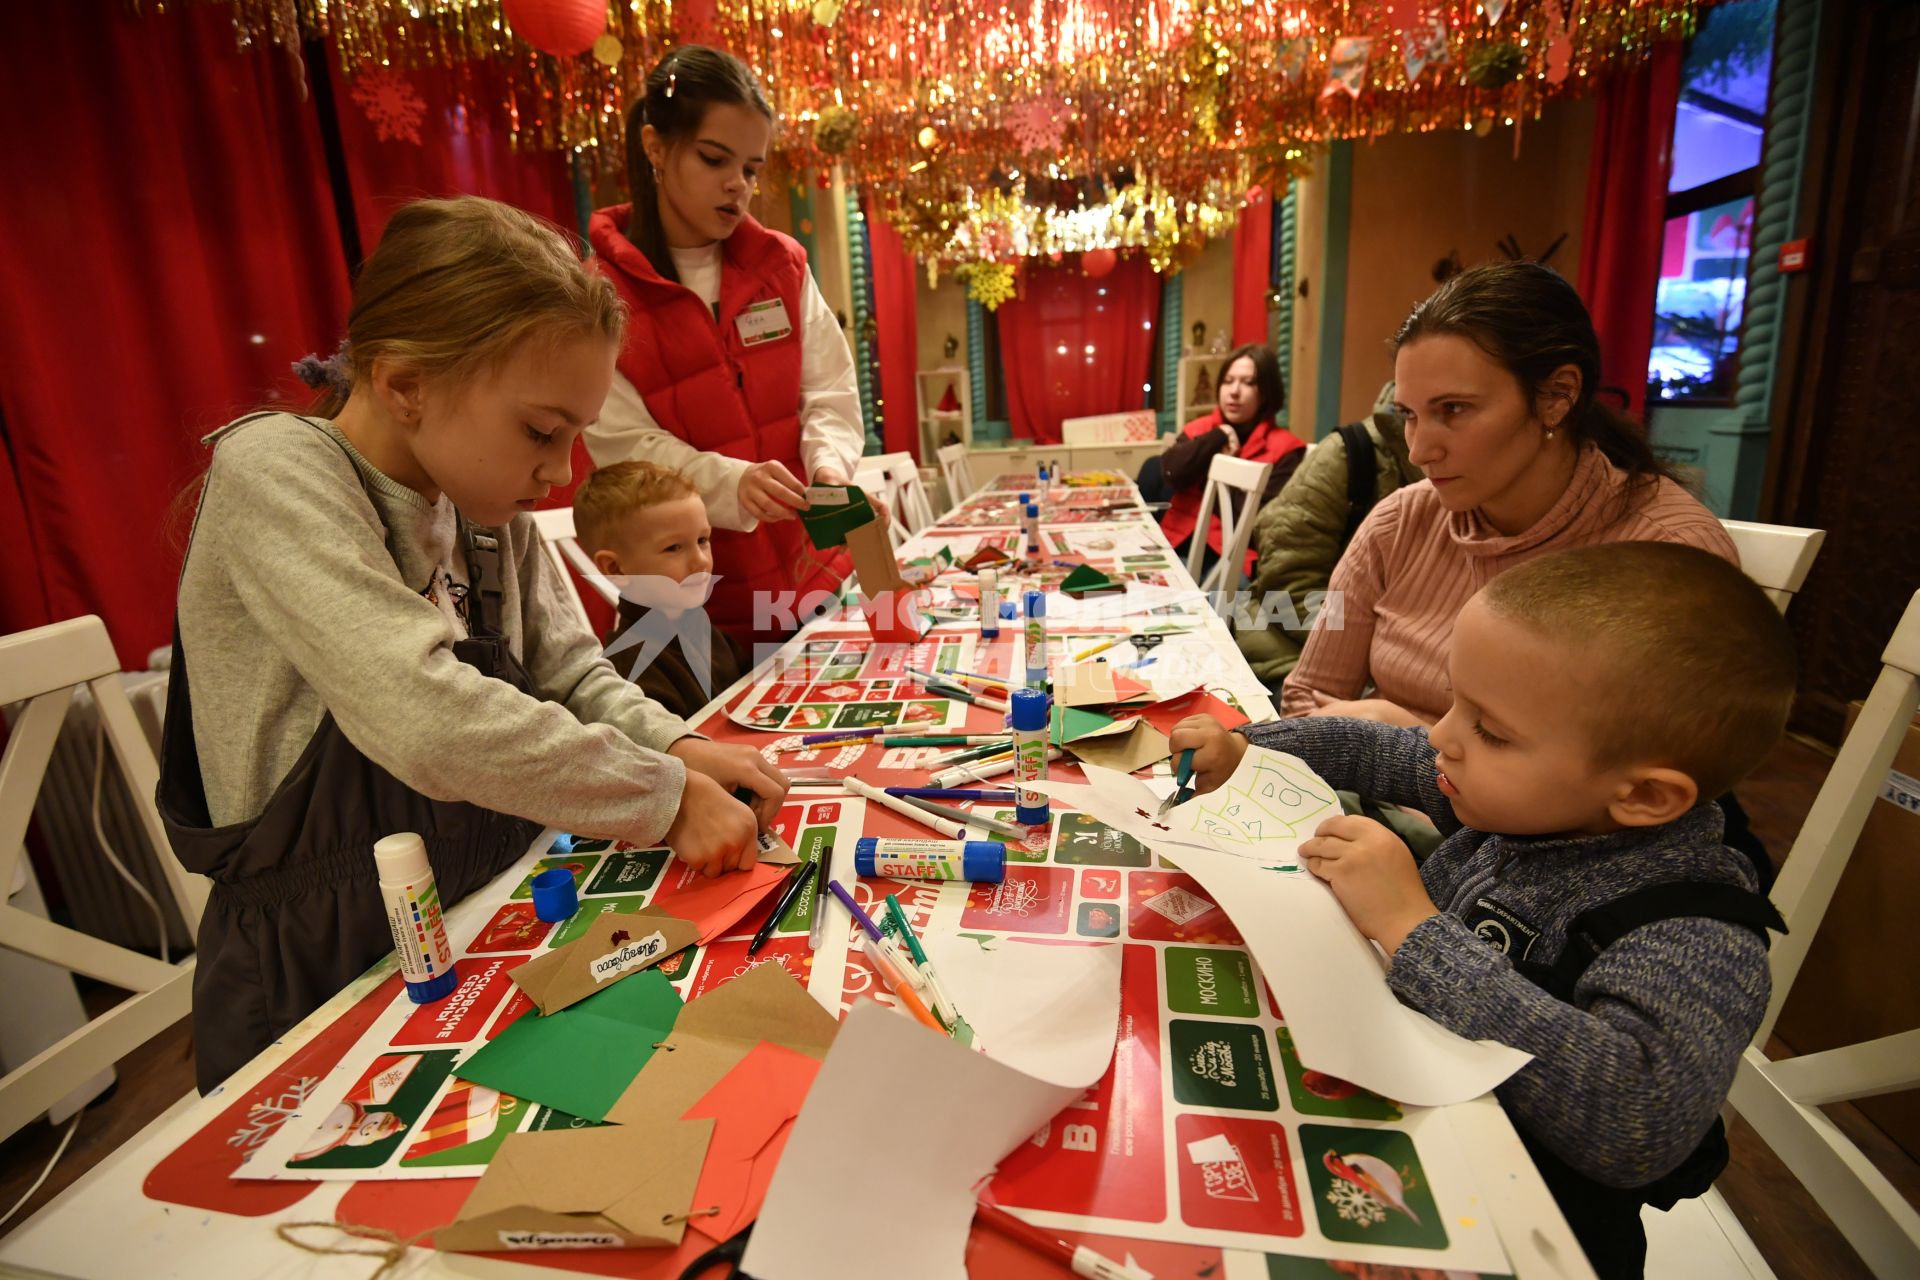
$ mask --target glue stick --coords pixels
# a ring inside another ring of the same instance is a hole
[[[422,836],[406,831],[384,837],[373,846],[382,899],[394,944],[399,969],[410,1000],[424,1005],[450,995],[459,982],[442,919],[437,887]]]
[[[996,569],[982,568],[979,572],[980,633],[983,638],[993,639],[999,636],[999,601]]]
[[[1025,508],[1024,520],[1027,545],[1026,549],[1028,557],[1038,557],[1041,552],[1039,520],[1039,507],[1035,504],[1030,503]]]
[[[1048,731],[1050,716],[1050,699],[1045,692],[1031,688],[1013,691],[1011,707],[1016,783],[1016,820],[1023,825],[1043,825],[1050,819],[1049,801],[1044,793],[1031,789],[1032,784],[1046,780],[1048,773]]]
[[[949,880],[960,879],[998,883],[1004,879],[1006,846],[994,841],[952,840],[864,837],[856,842],[856,870],[860,876],[882,876],[906,879]]]
[[[1044,594],[1036,589],[1024,594],[1025,632],[1025,683],[1028,688],[1044,690],[1048,687],[1048,660]]]

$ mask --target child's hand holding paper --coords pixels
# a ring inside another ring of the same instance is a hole
[[[1354,925],[1391,955],[1413,928],[1439,912],[1428,894],[1408,846],[1386,826],[1370,818],[1343,814],[1320,823],[1314,836],[1300,844],[1299,855],[1309,871],[1327,883]]]

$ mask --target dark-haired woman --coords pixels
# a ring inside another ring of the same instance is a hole
[[[1304,455],[1304,442],[1272,420],[1285,404],[1285,390],[1274,353],[1266,345],[1248,344],[1231,352],[1220,376],[1215,411],[1186,424],[1181,433],[1160,457],[1162,476],[1172,498],[1160,522],[1169,541],[1183,556],[1188,553],[1212,459],[1222,453],[1253,462],[1275,464],[1266,488],[1255,504],[1255,510],[1280,491]],[[1208,566],[1222,552],[1222,523],[1215,513],[1207,530]]]
[[[1381,499],[1358,530],[1331,577],[1331,594],[1282,693],[1281,714],[1358,714],[1408,725],[1433,723],[1446,711],[1448,658],[1455,618],[1468,597],[1503,570],[1548,551],[1610,542],[1646,540],[1687,543],[1738,563],[1737,552],[1719,521],[1655,458],[1642,429],[1596,401],[1600,351],[1590,317],[1572,285],[1539,263],[1509,262],[1474,268],[1451,279],[1412,311],[1395,338],[1396,409],[1404,416],[1409,458],[1427,477]]]
[[[794,239],[759,224],[747,211],[772,142],[773,113],[753,73],[732,54],[687,44],[668,54],[651,72],[626,124],[631,203],[595,212],[589,235],[599,263],[632,308],[629,334],[601,420],[585,434],[595,465],[640,458],[679,470],[698,487],[715,530],[712,547],[717,584],[708,611],[714,623],[744,646],[783,639],[808,596],[823,599],[849,572],[845,552],[816,552],[794,515],[806,507],[805,486],[848,484],[865,442],[851,352]]]

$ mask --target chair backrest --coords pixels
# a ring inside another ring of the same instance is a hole
[[[1775,883],[1772,896],[1790,929],[1770,950],[1772,995],[1762,1027],[1738,1068],[1730,1101],[1795,1174],[1877,1276],[1920,1275],[1920,1214],[1818,1108],[1831,1103],[1920,1087],[1920,1029],[1773,1063],[1763,1051],[1920,701],[1920,593],[1914,593],[1883,655],[1883,668],[1815,800]]]
[[[896,473],[904,469],[896,464],[890,464],[886,456],[875,455],[861,458],[852,480],[872,497],[880,499],[885,503],[889,515],[887,530],[890,544],[897,553],[911,535],[903,523],[902,510],[904,503],[901,482]]]
[[[1824,541],[1826,531],[1735,520],[1722,520],[1723,525],[1739,553],[1743,570],[1760,585],[1783,613],[1805,580]]]
[[[918,534],[932,522],[932,514],[918,462],[911,453],[903,451],[879,455],[877,459],[886,465],[895,517],[909,536]]]
[[[946,483],[951,503],[956,507],[970,496],[975,487],[968,459],[968,447],[964,444],[954,444],[937,449],[937,460]]]
[[[1212,460],[1187,558],[1188,574],[1216,601],[1216,610],[1224,617],[1231,610],[1230,600],[1240,583],[1255,515],[1272,470],[1272,462],[1260,463],[1218,454]],[[1222,523],[1222,554],[1203,579],[1201,570],[1208,547],[1208,532],[1216,507]]]
[[[532,513],[533,522],[542,539],[544,552],[556,571],[581,618],[591,630],[592,624],[572,574],[568,572],[569,565],[606,603],[618,607],[618,590],[599,570],[579,545],[571,506],[539,510]]]
[[[210,889],[204,878],[190,873],[175,858],[155,803],[159,769],[122,686],[117,656],[99,617],[87,616],[0,638],[0,703],[26,702],[13,725],[0,763],[0,896],[12,887],[23,864],[25,832],[76,686],[86,686],[95,703],[103,737],[123,775],[133,804],[164,872],[167,887],[190,932],[196,932]],[[86,1079],[184,1016],[190,1009],[193,959],[172,964],[55,923],[0,898],[0,947],[137,993],[0,1079],[0,1139],[18,1130]]]

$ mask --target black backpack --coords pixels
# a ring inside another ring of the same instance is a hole
[[[1609,1188],[1581,1174],[1522,1129],[1519,1135],[1601,1277],[1634,1272],[1630,1256],[1614,1257],[1630,1237],[1638,1241],[1639,1211],[1644,1204],[1666,1211],[1679,1201],[1704,1194],[1728,1164],[1730,1151],[1723,1122],[1717,1115],[1706,1135],[1680,1166],[1653,1182],[1634,1188]],[[1634,929],[1664,920],[1687,917],[1709,918],[1751,929],[1767,944],[1769,930],[1786,933],[1786,925],[1771,901],[1762,895],[1722,883],[1684,881],[1649,886],[1583,911],[1570,923],[1563,953],[1551,964],[1514,961],[1515,970],[1557,998],[1570,1004],[1580,976],[1605,949]]]
[[[1342,426],[1336,429],[1346,448],[1347,460],[1347,494],[1349,510],[1339,549],[1343,552],[1378,498],[1377,464],[1374,444],[1364,424],[1355,423]]]

